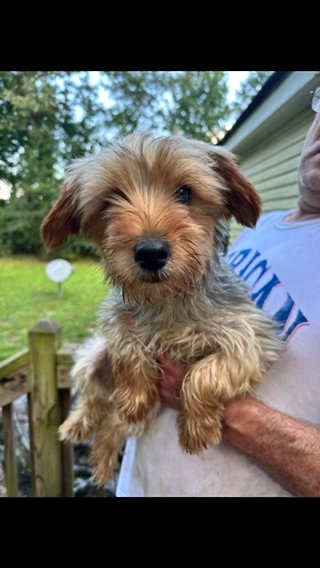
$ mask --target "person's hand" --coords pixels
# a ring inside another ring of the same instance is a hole
[[[172,362],[168,357],[163,354],[158,354],[157,360],[160,364],[162,368],[162,372],[160,378],[158,386],[161,404],[168,407],[178,410],[179,406],[180,393],[183,380],[187,370],[187,366],[183,365],[178,365]]]

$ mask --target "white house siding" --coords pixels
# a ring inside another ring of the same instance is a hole
[[[242,170],[258,191],[263,201],[263,213],[280,209],[289,209],[295,207],[298,195],[297,180],[297,166],[307,131],[314,117],[314,113],[309,107],[291,118],[282,126],[257,144],[250,147],[240,156],[240,163]],[[243,227],[232,221],[230,240],[231,244],[241,231]]]

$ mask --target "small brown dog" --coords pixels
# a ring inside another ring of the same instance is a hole
[[[80,441],[96,434],[91,457],[97,482],[101,484],[111,477],[126,438],[131,434],[139,435],[153,415],[160,410],[157,385],[161,371],[156,359],[156,353],[165,352],[172,360],[189,365],[182,387],[178,423],[180,444],[185,451],[198,454],[209,444],[218,444],[221,438],[221,425],[225,401],[253,392],[282,347],[275,324],[250,301],[246,287],[231,271],[221,253],[227,219],[233,216],[244,226],[254,226],[260,214],[260,198],[238,167],[233,156],[219,147],[177,137],[154,137],[150,135],[134,135],[98,155],[77,161],[71,167],[58,201],[42,224],[43,239],[49,249],[59,248],[80,231],[100,249],[106,275],[114,285],[114,291],[102,306],[100,335],[85,346],[72,372],[82,397],[79,409],[73,412],[59,430],[62,439]]]

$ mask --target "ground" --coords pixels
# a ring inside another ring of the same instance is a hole
[[[6,359],[28,346],[28,331],[41,319],[49,318],[62,325],[64,342],[79,343],[96,329],[98,308],[108,289],[104,280],[103,273],[98,263],[92,260],[84,260],[71,263],[76,271],[63,286],[63,298],[57,296],[57,285],[48,279],[45,272],[46,262],[27,257],[0,258],[0,360]],[[18,470],[20,495],[27,496],[31,494],[31,485],[29,455],[27,448],[29,436],[26,401],[26,397],[22,397],[15,404],[16,441],[17,449],[16,453]],[[75,447],[74,469],[75,487],[75,495],[87,496],[96,495],[96,488],[91,481],[88,460],[89,445],[80,444]],[[5,496],[5,486],[3,476],[3,455],[4,451],[0,411],[0,497]],[[105,488],[105,496],[113,495],[115,480]]]
[[[28,345],[28,331],[41,319],[51,319],[62,325],[64,341],[75,343],[80,342],[95,330],[97,322],[97,313],[99,305],[106,293],[107,287],[104,281],[103,273],[98,263],[92,260],[85,260],[72,262],[75,272],[63,286],[63,299],[59,298],[57,294],[57,285],[49,280],[45,272],[46,263],[37,259],[25,257],[11,258],[0,258],[0,271],[1,277],[0,292],[0,361],[13,355]]]

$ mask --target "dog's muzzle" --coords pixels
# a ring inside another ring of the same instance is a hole
[[[134,251],[134,260],[142,269],[150,271],[156,271],[164,267],[166,264],[170,255],[170,250],[168,244],[163,240],[150,240],[144,241],[135,246]]]

